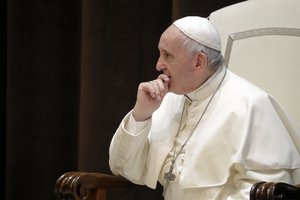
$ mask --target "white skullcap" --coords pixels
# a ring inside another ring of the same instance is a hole
[[[216,29],[210,22],[207,18],[204,18],[196,16],[189,16],[177,20],[173,23],[181,32],[190,38],[203,45],[219,51],[221,51],[221,40],[218,32]]]

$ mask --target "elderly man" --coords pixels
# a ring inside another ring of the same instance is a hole
[[[163,195],[166,200],[177,200],[248,199],[251,185],[258,181],[283,181],[293,184],[300,181],[299,174],[300,160],[299,153],[300,141],[299,134],[289,120],[286,114],[272,97],[262,90],[234,74],[223,65],[223,58],[221,54],[221,44],[218,32],[206,18],[190,16],[175,21],[161,36],[158,47],[160,54],[156,67],[161,73],[156,79],[149,82],[140,83],[137,93],[137,99],[133,110],[126,115],[116,132],[111,142],[109,163],[113,173],[124,177],[137,184],[142,184],[154,189],[158,181],[163,185],[164,189]]]

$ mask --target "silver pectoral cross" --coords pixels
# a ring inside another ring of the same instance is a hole
[[[173,169],[173,162],[168,172],[164,174],[164,177],[163,177],[165,181],[164,187],[163,188],[163,192],[162,196],[164,197],[168,188],[168,187],[170,183],[170,181],[171,181],[175,180],[176,176],[172,173]]]

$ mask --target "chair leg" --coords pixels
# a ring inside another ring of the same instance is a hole
[[[106,190],[104,189],[98,189],[96,195],[96,199],[99,200],[106,200]]]

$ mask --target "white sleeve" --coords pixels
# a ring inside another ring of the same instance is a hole
[[[132,114],[133,113],[130,113],[129,118],[126,122],[125,120],[125,130],[130,134],[134,136],[135,136],[141,133],[141,132],[146,126],[149,121],[149,120],[138,122],[135,120]]]
[[[149,146],[148,135],[150,130],[151,124],[151,119],[145,122],[140,122],[130,121],[131,113],[128,113],[124,118],[115,133],[112,139],[109,150],[109,165],[111,170],[113,174],[122,176],[134,183],[143,185],[145,176],[146,166],[147,159]]]

